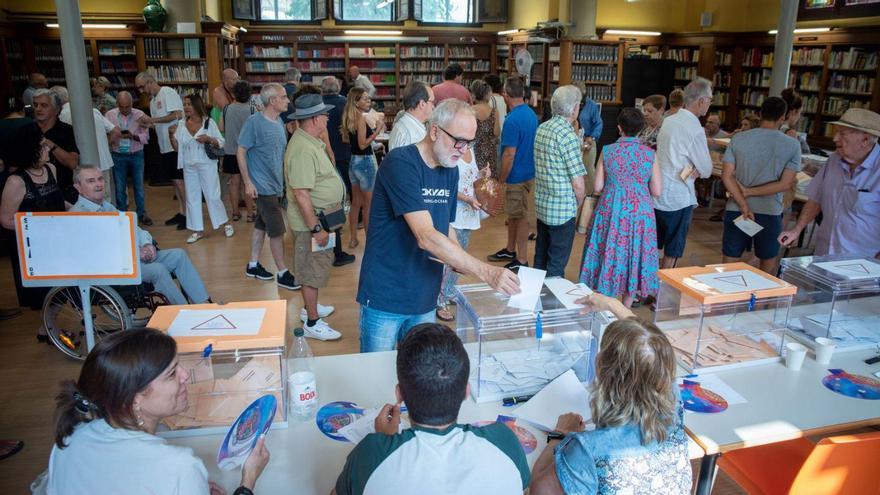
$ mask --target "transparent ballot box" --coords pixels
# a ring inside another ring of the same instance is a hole
[[[272,395],[278,400],[272,427],[284,427],[287,423],[287,363],[284,356],[286,315],[286,300],[233,303],[222,305],[210,304],[158,307],[148,325],[168,333],[177,341],[179,365],[190,374],[187,385],[188,407],[183,413],[164,419],[158,433],[168,437],[178,436],[225,433],[246,407],[261,396]]]
[[[797,290],[795,286],[771,276],[745,263],[732,263],[700,267],[690,267],[659,270],[660,286],[656,302],[655,323],[669,338],[681,366],[690,372],[740,366],[778,360],[782,351],[786,325],[793,296]]]
[[[880,343],[880,263],[869,258],[845,255],[787,258],[781,261],[781,279],[798,287],[788,324],[789,333],[798,340],[809,346],[814,346],[816,337],[826,337],[834,340],[837,346],[850,348],[867,347]]]
[[[567,370],[573,369],[581,382],[588,383],[592,378],[594,370],[593,364],[598,345],[599,330],[601,323],[594,313],[580,316],[578,308],[567,309],[561,300],[548,289],[545,281],[535,311],[523,310],[508,306],[509,298],[495,291],[486,284],[457,285],[457,333],[465,344],[471,361],[470,378],[471,394],[475,401],[482,402],[535,393],[550,381]],[[540,340],[536,331],[539,317],[541,324]],[[562,281],[577,290],[582,290],[570,282]]]

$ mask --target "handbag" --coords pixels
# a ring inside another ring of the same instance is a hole
[[[343,204],[339,204],[324,209],[318,213],[318,219],[323,229],[327,232],[333,232],[343,227],[346,220],[346,214]]]
[[[491,177],[481,177],[474,182],[474,194],[476,198],[481,204],[483,210],[491,216],[498,216],[504,212],[505,187],[498,179]]]
[[[205,142],[204,145],[205,152],[208,158],[212,160],[218,160],[224,157],[225,152],[224,148],[219,146],[215,146],[210,142]],[[206,119],[204,124],[204,128],[206,131],[209,129],[210,119]]]

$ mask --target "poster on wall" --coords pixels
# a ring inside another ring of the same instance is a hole
[[[244,20],[256,20],[256,11],[255,0],[232,0],[233,14],[233,18]]]
[[[802,0],[799,4],[798,21],[809,20],[827,20],[838,19],[843,17],[850,18],[856,17],[875,16],[878,14],[878,5],[880,5],[880,0]]]
[[[508,22],[508,0],[483,0],[478,3],[478,22]]]
[[[836,0],[805,0],[803,5],[805,9],[812,9],[833,8]]]

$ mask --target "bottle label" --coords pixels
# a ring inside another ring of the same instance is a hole
[[[316,384],[315,380],[313,379],[305,383],[291,383],[291,389],[292,399],[294,407],[309,407],[317,401]]]

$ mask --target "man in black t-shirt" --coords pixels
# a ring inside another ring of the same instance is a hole
[[[50,161],[56,165],[58,183],[64,194],[65,200],[73,205],[79,196],[73,186],[73,171],[79,164],[79,154],[72,126],[59,121],[58,118],[62,105],[61,101],[58,95],[47,89],[37,89],[33,95],[34,119],[41,130],[50,148]]]

